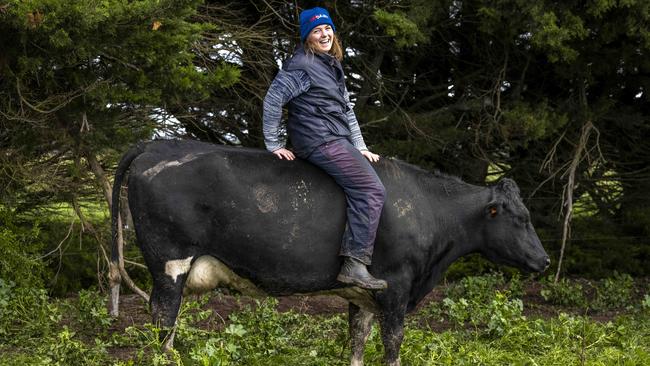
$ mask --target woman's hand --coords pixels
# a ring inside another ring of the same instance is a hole
[[[379,159],[381,157],[377,154],[375,154],[367,150],[360,150],[361,154],[367,158],[370,162],[377,162]]]
[[[281,148],[271,152],[280,159],[293,160],[295,159],[295,155],[289,150],[285,148]]]

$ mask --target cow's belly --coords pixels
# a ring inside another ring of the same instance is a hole
[[[193,262],[191,267],[187,266],[183,267],[183,263],[171,261],[166,264],[166,274],[175,279],[183,270],[177,269],[180,267],[189,272],[185,286],[184,293],[204,293],[216,288],[226,288],[233,289],[245,295],[253,297],[263,297],[268,295],[263,290],[259,288],[251,281],[238,275],[222,262],[211,256],[206,255],[200,257]],[[371,292],[357,287],[347,287],[308,293],[297,293],[293,295],[334,295],[339,296],[357,305],[365,310],[377,313],[378,307]],[[190,257],[184,263],[188,263],[193,259]]]

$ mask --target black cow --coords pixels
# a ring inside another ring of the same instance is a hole
[[[114,237],[117,226],[120,188],[128,170],[128,197],[138,243],[154,281],[150,302],[154,322],[171,328],[175,323],[184,290],[207,290],[217,287],[232,287],[244,293],[277,296],[296,294],[333,294],[348,299],[353,365],[362,365],[363,350],[374,316],[379,318],[387,365],[399,365],[399,350],[402,342],[404,317],[429,292],[454,260],[469,253],[480,252],[492,261],[511,265],[527,271],[542,271],[548,267],[549,260],[531,223],[529,213],[522,203],[517,186],[512,180],[503,179],[492,187],[473,186],[453,177],[431,173],[394,159],[384,159],[374,165],[387,190],[387,200],[383,210],[370,272],[375,276],[387,280],[389,288],[377,293],[343,285],[335,280],[343,260],[337,255],[346,221],[344,195],[334,181],[319,169],[303,161],[283,161],[262,150],[227,147],[192,141],[156,141],[136,146],[126,153],[118,167],[114,184],[112,214]],[[113,242],[113,267],[119,258]],[[119,282],[112,282],[113,293],[119,293]],[[117,301],[114,297],[112,307],[115,316]]]

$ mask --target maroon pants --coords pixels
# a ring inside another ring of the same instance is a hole
[[[340,255],[355,258],[368,265],[370,264],[378,225],[385,198],[385,188],[368,160],[346,139],[342,138],[320,145],[308,156],[307,160],[324,170],[343,188],[347,202],[347,226],[343,237]]]

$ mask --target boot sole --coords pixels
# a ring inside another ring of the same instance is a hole
[[[374,286],[368,284],[364,282],[362,282],[354,278],[338,274],[337,279],[338,281],[347,284],[354,285],[361,288],[369,290],[382,290],[387,288],[388,287],[386,282],[381,283]]]

